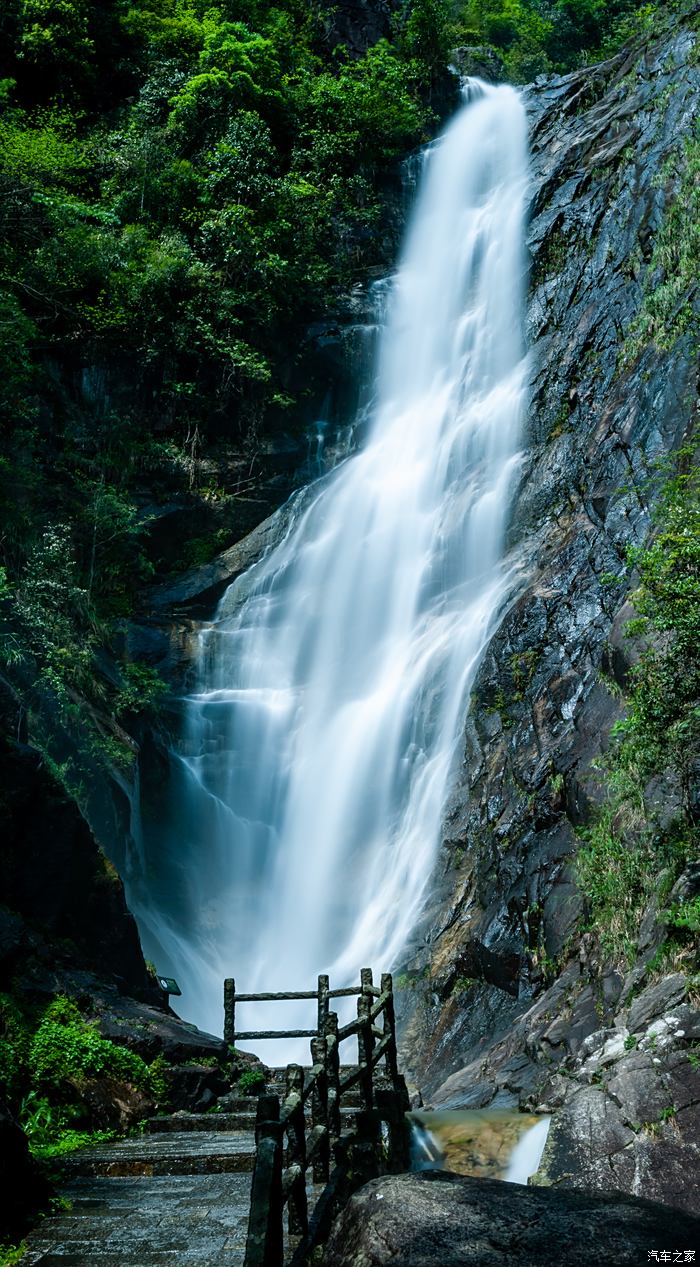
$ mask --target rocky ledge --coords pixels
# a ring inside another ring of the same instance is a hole
[[[700,1239],[700,1220],[636,1198],[590,1196],[580,1192],[560,1192],[434,1171],[380,1179],[363,1187],[350,1202],[334,1227],[323,1261],[323,1267],[463,1267],[537,1267],[556,1262],[557,1267],[586,1267],[598,1257],[619,1267],[635,1267],[648,1261],[648,1250],[678,1251],[693,1250]]]

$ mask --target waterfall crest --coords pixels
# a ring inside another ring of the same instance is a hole
[[[220,1031],[222,977],[234,974],[242,990],[310,989],[318,972],[329,971],[336,986],[355,976],[361,963],[390,968],[416,924],[439,845],[441,820],[476,667],[509,593],[512,577],[504,557],[504,533],[514,484],[527,372],[522,333],[525,275],[523,227],[527,173],[525,116],[518,95],[510,88],[471,84],[471,99],[427,153],[380,344],[374,402],[364,447],[322,481],[282,543],[230,588],[199,642],[199,685],[186,702],[184,736],[175,763],[168,848],[149,860],[147,840],[136,908],[147,949],[183,986],[182,1014],[206,1029]]]

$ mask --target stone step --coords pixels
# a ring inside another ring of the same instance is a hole
[[[27,1239],[27,1251],[21,1267],[151,1267],[166,1262],[181,1267],[242,1267],[249,1214],[250,1176],[246,1174],[153,1176],[149,1177],[79,1177],[64,1181],[60,1192],[70,1203],[70,1212],[44,1219]]]
[[[276,1094],[284,1098],[286,1083],[286,1068],[270,1068],[266,1089],[269,1094]],[[358,1087],[354,1087],[343,1093],[342,1100],[344,1105],[355,1108],[361,1107]],[[340,1065],[340,1079],[351,1073],[357,1072],[358,1065]]]
[[[190,1131],[158,1132],[86,1149],[65,1158],[63,1165],[67,1176],[154,1176],[238,1173],[252,1171],[255,1149],[254,1133],[250,1131]]]
[[[254,1107],[244,1112],[240,1111],[198,1114],[194,1113],[179,1113],[171,1115],[154,1117],[147,1120],[144,1129],[149,1133],[164,1133],[197,1131],[216,1132],[243,1131],[254,1132],[256,1113]]]

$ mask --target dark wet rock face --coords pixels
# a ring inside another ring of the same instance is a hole
[[[15,970],[33,956],[42,966],[39,971],[54,971],[62,959],[99,969],[120,980],[123,988],[147,993],[150,988],[134,919],[126,908],[121,881],[102,853],[75,804],[63,792],[35,749],[21,745],[2,743],[2,757],[4,769],[3,839],[0,845],[0,894],[8,910],[0,913],[0,977],[9,980]],[[56,956],[54,940],[61,942],[62,955]]]
[[[552,1136],[550,1179],[590,1185],[648,1193],[678,1205],[680,1170],[697,1163],[697,1097],[684,1102],[676,1080],[697,1078],[688,1036],[677,1037],[673,1057],[649,1055],[655,1078],[666,1078],[662,1120],[637,1130],[623,1044],[665,1020],[688,996],[661,982],[657,996],[627,1004],[651,982],[649,965],[664,936],[653,909],[647,913],[631,973],[607,965],[593,936],[581,937],[582,904],[572,866],[581,827],[602,793],[591,766],[620,714],[619,694],[636,651],[623,632],[632,611],[625,595],[624,562],[627,546],[643,542],[650,532],[650,465],[684,441],[697,408],[697,357],[684,337],[669,352],[650,345],[625,356],[645,296],[658,282],[649,269],[655,236],[676,191],[665,166],[694,127],[700,105],[695,5],[692,15],[646,48],[623,52],[604,64],[566,77],[543,80],[525,91],[532,137],[531,299],[527,318],[533,381],[521,487],[510,526],[510,544],[521,578],[509,610],[483,661],[468,717],[461,770],[447,810],[443,852],[426,916],[402,969],[403,1060],[428,1102],[453,1107],[511,1103],[548,1108],[564,1105],[568,1126]],[[587,1041],[606,1027],[623,1047],[611,1064],[601,1053],[594,1094],[585,1067]],[[620,1158],[606,1170],[589,1143],[603,1121]],[[607,1089],[618,1060],[623,1083]],[[570,1090],[551,1076],[561,1067]]]
[[[155,1111],[155,1102],[135,1086],[121,1079],[104,1076],[99,1078],[81,1080],[75,1084],[75,1098],[90,1129],[102,1131],[111,1130],[126,1132]]]
[[[478,46],[469,45],[458,47],[452,50],[450,57],[452,64],[460,76],[471,77],[476,77],[490,83],[497,83],[502,82],[506,79],[505,68],[503,61],[494,48],[487,46]]]
[[[392,19],[401,8],[400,0],[339,0],[331,4],[324,0],[317,6],[328,46],[333,49],[342,45],[351,57],[359,57],[380,40],[391,35]]]
[[[129,1048],[148,1062],[162,1056],[172,1065],[187,1065],[205,1060],[209,1062],[224,1061],[228,1049],[222,1039],[205,1033],[161,1007],[118,995],[116,991],[93,981],[85,1011],[87,1019],[95,1023],[102,1036]]]
[[[582,1193],[532,1189],[488,1179],[473,1179],[437,1171],[379,1179],[358,1191],[336,1223],[323,1260],[323,1267],[448,1267],[539,1267],[555,1261],[559,1267],[587,1267],[598,1255],[620,1267],[635,1267],[646,1260],[649,1248],[694,1248],[700,1237],[700,1220],[635,1198],[589,1196]]]
[[[5,1105],[0,1100],[0,1243],[12,1243],[20,1239],[35,1211],[47,1202],[49,1193],[48,1183],[30,1155],[27,1138]]]

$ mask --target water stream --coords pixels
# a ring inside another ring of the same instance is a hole
[[[512,589],[513,568],[504,558],[504,535],[515,481],[527,372],[522,333],[524,286],[523,216],[527,177],[526,126],[522,104],[512,88],[471,84],[471,99],[426,153],[399,269],[391,285],[365,442],[305,499],[283,541],[225,594],[213,621],[199,636],[199,684],[185,702],[182,743],[173,757],[169,819],[156,842],[145,835],[140,877],[132,877],[131,895],[148,953],[182,984],[182,1015],[208,1030],[220,1033],[222,978],[234,974],[241,990],[312,989],[318,972],[329,971],[336,986],[356,977],[363,963],[385,970],[394,964],[417,921],[435,862],[443,813],[475,670]],[[261,1010],[240,1017],[245,1028],[307,1020]]]

